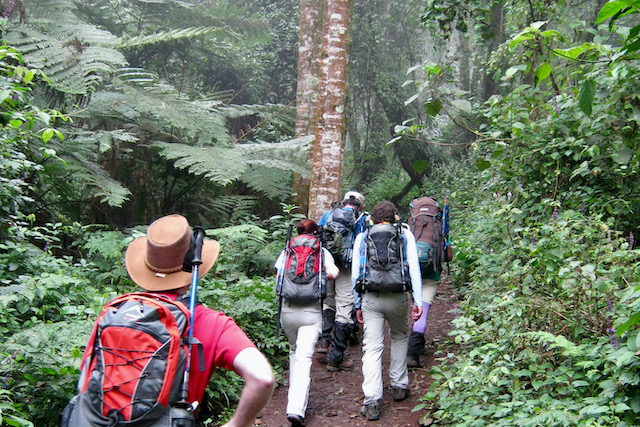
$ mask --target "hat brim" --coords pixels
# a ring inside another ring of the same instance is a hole
[[[190,284],[192,277],[192,272],[185,272],[181,270],[173,273],[163,274],[157,273],[149,269],[145,262],[147,254],[147,237],[143,236],[135,239],[129,246],[126,252],[125,261],[127,271],[132,280],[139,286],[149,291],[163,291],[181,288]],[[199,278],[203,277],[213,266],[217,260],[220,250],[220,243],[214,240],[204,240],[202,250],[202,263],[198,269],[198,274]]]

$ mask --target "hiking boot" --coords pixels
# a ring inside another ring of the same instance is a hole
[[[324,364],[328,364],[329,361],[328,356],[327,354],[318,354],[315,359],[318,363]]]
[[[379,420],[380,417],[379,402],[374,402],[362,406],[361,411],[360,411],[362,415],[366,417],[369,421]]]
[[[327,370],[331,372],[344,371],[348,371],[353,369],[354,367],[354,362],[350,360],[343,360],[343,361],[339,363],[329,360],[327,366]]]
[[[421,363],[420,363],[419,359],[415,359],[409,356],[407,358],[407,362],[406,364],[408,368],[418,368],[422,367]]]
[[[292,427],[301,427],[305,426],[305,421],[303,417],[299,415],[292,414],[288,414],[287,417],[288,421],[290,422]]]
[[[421,367],[419,356],[424,350],[425,342],[425,338],[423,333],[417,332],[413,332],[409,338],[407,354],[407,367],[413,368],[417,368]]]
[[[325,339],[321,339],[318,346],[317,351],[318,353],[322,353],[325,354],[329,352],[329,341]]]
[[[394,401],[401,401],[407,398],[409,394],[409,390],[404,388],[396,387],[392,387],[392,396]]]

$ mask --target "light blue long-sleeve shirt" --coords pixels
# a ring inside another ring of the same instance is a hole
[[[415,306],[422,306],[422,281],[415,238],[409,230],[407,225],[403,224],[402,230],[403,246],[403,253],[409,266],[409,272],[411,281],[413,304]],[[361,266],[364,261],[364,253],[365,247],[364,243],[365,232],[361,232],[356,238],[353,249],[352,271],[351,275],[355,305],[356,310],[361,308],[362,299],[356,290],[356,281],[360,276]]]

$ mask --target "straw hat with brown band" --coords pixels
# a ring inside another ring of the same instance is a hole
[[[128,247],[125,258],[127,271],[134,282],[141,287],[149,291],[165,291],[181,288],[191,283],[191,272],[186,272],[182,270],[185,255],[190,247],[192,232],[186,218],[181,215],[174,214],[159,218],[150,225],[146,236],[135,239]],[[199,268],[199,277],[203,276],[212,268],[218,257],[220,249],[219,243],[214,240],[204,240],[202,251],[202,263]]]

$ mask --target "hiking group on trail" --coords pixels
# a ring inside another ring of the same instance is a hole
[[[362,359],[364,402],[360,412],[369,420],[380,420],[380,402],[383,395],[382,362],[385,322],[389,325],[391,340],[390,378],[393,401],[401,401],[409,396],[408,368],[419,366],[419,354],[423,350],[427,314],[439,285],[442,262],[451,260],[451,247],[448,240],[448,207],[445,201],[444,211],[432,197],[422,197],[412,201],[409,224],[402,223],[395,205],[388,201],[378,203],[370,215],[364,211],[364,195],[350,191],[316,222],[307,218],[296,224],[297,235],[292,237],[292,226],[288,231],[285,247],[275,263],[278,304],[277,336],[281,327],[289,343],[289,385],[286,414],[292,426],[304,426],[311,381],[310,372],[315,352],[331,373],[353,369],[354,363],[344,357],[347,345],[358,343],[359,324],[363,324]],[[127,249],[125,258],[128,275],[142,290],[117,297],[106,305],[95,322],[81,362],[77,393],[60,415],[61,427],[160,426],[191,427],[204,424],[198,415],[208,385],[217,367],[232,370],[242,377],[244,385],[236,410],[225,426],[250,426],[271,399],[275,383],[274,373],[268,361],[232,318],[197,302],[197,281],[213,267],[220,252],[219,242],[205,238],[205,230],[196,226],[192,230],[185,216],[174,214],[159,218],[150,225],[145,236],[135,239]],[[409,316],[414,323],[410,334]]]
[[[318,220],[315,236],[308,235],[317,225],[308,219],[298,223],[298,233],[304,232],[306,250],[301,250],[299,243],[289,239],[276,265],[277,273],[276,289],[282,309],[280,321],[290,344],[290,362],[287,419],[293,427],[304,426],[311,381],[310,374],[315,344],[318,352],[329,356],[316,359],[327,364],[327,370],[333,372],[353,369],[354,362],[343,358],[348,343],[357,340],[358,323],[363,325],[362,362],[364,401],[360,411],[369,421],[380,420],[380,405],[383,395],[382,356],[384,348],[385,323],[389,326],[391,341],[389,375],[393,401],[402,401],[409,396],[408,367],[420,367],[419,354],[424,350],[427,315],[439,286],[442,263],[450,261],[452,253],[448,237],[448,207],[445,200],[444,210],[432,197],[420,197],[411,202],[408,224],[402,223],[396,207],[390,200],[378,203],[370,214],[364,211],[364,195],[349,190],[341,203],[337,203]],[[310,285],[319,289],[314,298],[306,298],[311,294],[307,289],[303,297],[288,290],[296,282],[300,292]],[[298,319],[291,320],[293,309],[298,311]],[[413,322],[410,335],[409,316]]]

